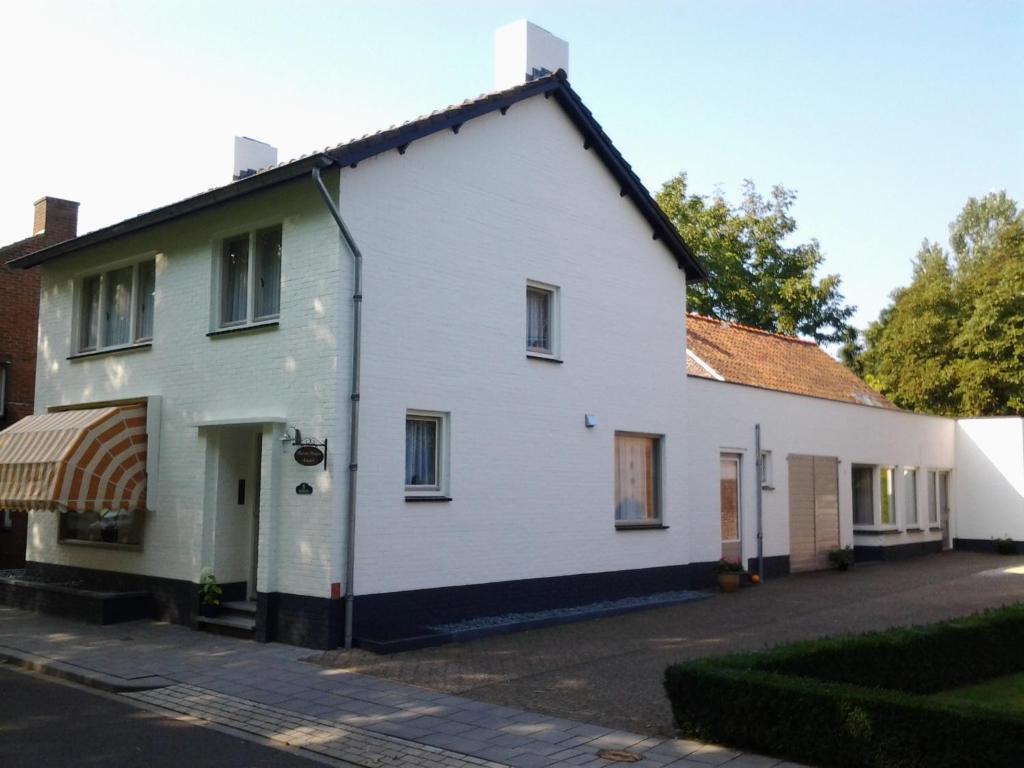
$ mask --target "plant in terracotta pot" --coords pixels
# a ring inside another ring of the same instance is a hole
[[[853,548],[850,545],[842,548],[836,548],[829,551],[828,556],[829,563],[838,570],[843,572],[848,571],[855,561]]]
[[[740,584],[740,580],[745,571],[739,560],[735,560],[726,558],[721,558],[714,566],[714,570],[717,575],[719,587],[722,592],[734,592],[738,590]]]
[[[219,585],[211,568],[204,568],[201,572],[199,585],[200,607],[200,615],[209,618],[215,617],[219,614],[221,599],[223,591]]]

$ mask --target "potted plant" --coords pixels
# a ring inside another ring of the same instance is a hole
[[[1016,543],[1013,538],[1008,535],[1001,537],[995,538],[995,544],[996,552],[1001,555],[1012,555],[1017,553],[1017,548]]]
[[[843,572],[848,571],[854,562],[854,550],[850,545],[842,548],[836,548],[829,551],[828,556],[829,563],[838,570]]]
[[[199,585],[200,607],[200,615],[207,618],[212,618],[218,616],[220,609],[220,601],[223,591],[219,585],[211,568],[204,568],[201,572]]]
[[[738,590],[740,583],[740,578],[745,572],[739,560],[728,559],[723,557],[714,566],[714,570],[717,575],[719,587],[722,592],[734,592]]]

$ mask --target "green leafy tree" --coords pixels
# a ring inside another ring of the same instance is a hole
[[[892,302],[865,331],[863,348],[852,347],[843,361],[899,406],[918,411],[956,416],[1024,414],[1024,218],[1013,200],[1003,192],[970,199],[950,227],[951,254],[927,240],[916,258],[911,285],[892,292]]]
[[[688,287],[688,304],[692,311],[774,332],[811,337],[820,342],[847,342],[853,335],[848,321],[855,309],[844,304],[838,274],[815,279],[824,258],[817,240],[795,245],[786,244],[798,227],[791,213],[796,193],[776,185],[767,198],[758,193],[752,181],[745,181],[740,205],[732,207],[720,193],[708,198],[689,193],[683,172],[665,183],[655,198],[708,271],[709,279]]]

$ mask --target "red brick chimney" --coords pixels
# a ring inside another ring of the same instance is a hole
[[[34,213],[33,236],[46,235],[47,245],[73,238],[77,235],[77,222],[79,203],[54,197],[43,197],[34,203],[35,209]]]

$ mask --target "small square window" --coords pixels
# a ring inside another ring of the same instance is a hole
[[[74,353],[81,354],[125,347],[152,341],[153,334],[153,319],[155,288],[155,259],[149,259],[128,266],[85,277],[79,282]]]
[[[273,320],[279,317],[282,255],[282,227],[275,226],[231,238],[223,242],[219,262],[219,293],[218,328],[229,328]]]
[[[555,358],[559,355],[558,342],[559,325],[558,318],[558,287],[539,283],[527,282],[526,293],[526,350],[528,354]]]
[[[660,498],[660,458],[661,438],[654,436],[617,433],[615,437],[615,522],[617,526],[646,525],[656,525],[661,523]]]
[[[406,419],[405,462],[405,488],[407,495],[442,496],[447,492],[447,414],[422,411],[408,411]]]

